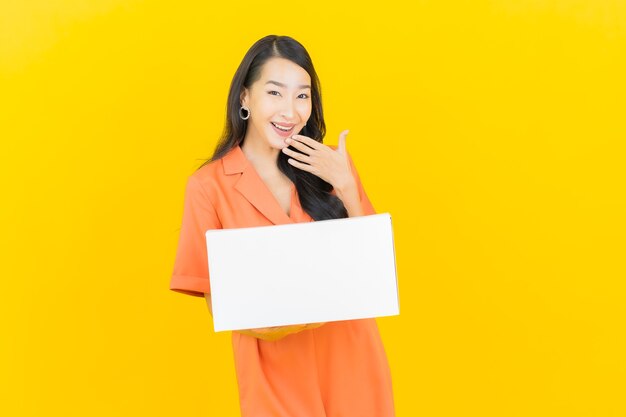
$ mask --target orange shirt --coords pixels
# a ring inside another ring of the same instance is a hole
[[[329,322],[320,327],[289,335],[276,341],[267,341],[232,331],[232,341],[242,417],[330,417],[334,416],[391,417],[395,415],[390,370],[375,318]],[[290,216],[287,215],[239,146],[235,146],[223,157],[204,166],[188,177],[185,194],[182,223],[170,289],[185,294],[204,297],[204,293],[211,293],[206,247],[205,231],[209,229],[250,227],[314,221],[300,206],[296,187],[292,183]],[[348,155],[351,168],[357,184],[365,215],[376,213],[364,189],[352,158]]]

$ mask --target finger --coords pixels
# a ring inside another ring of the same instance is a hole
[[[282,149],[283,153],[292,157],[293,158],[308,164],[310,164],[311,160],[311,159],[308,155],[298,152],[297,152],[286,147]]]
[[[315,151],[314,149],[303,143],[303,142],[296,139],[287,139],[286,142],[291,146],[299,150],[308,155]]]
[[[348,135],[349,131],[350,130],[345,130],[340,133],[339,138],[338,146],[338,150],[342,155],[346,155],[346,136]]]
[[[276,339],[278,335],[278,332],[274,330],[275,331],[264,331],[260,332],[256,331],[252,331],[251,334],[252,336],[263,340],[272,341]]]
[[[250,330],[256,333],[261,334],[267,333],[272,331],[272,329],[270,328],[255,328]]]
[[[292,165],[300,169],[308,172],[315,173],[315,170],[311,165],[296,161],[295,159],[290,158],[286,161]]]
[[[324,145],[317,141],[313,139],[306,136],[296,134],[291,137],[295,140],[303,143],[311,148],[316,149],[316,150],[321,149]]]

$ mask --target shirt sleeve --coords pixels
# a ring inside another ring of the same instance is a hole
[[[205,232],[210,229],[222,228],[215,209],[206,191],[196,177],[190,176],[187,181],[184,199],[183,215],[173,272],[170,283],[170,290],[193,296],[204,297],[204,293],[211,293],[208,266],[208,261]]]
[[[361,204],[364,211],[364,215],[378,214],[369,199],[362,183],[354,162],[348,151],[347,153],[353,175],[356,181],[360,198]]]

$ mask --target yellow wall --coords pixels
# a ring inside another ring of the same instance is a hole
[[[3,268],[0,308],[0,416],[233,416],[239,413],[229,333],[214,333],[204,301],[168,291],[180,223],[185,179],[211,152],[222,127],[227,89],[241,58],[254,41],[268,34],[292,35],[309,49],[321,77],[329,144],[336,144],[339,131],[350,128],[347,142],[375,208],[393,216],[402,315],[378,319],[392,369],[398,416],[626,416],[625,211],[626,3],[618,0],[538,0],[384,2],[382,10],[362,2],[231,2],[218,6],[206,1],[73,0],[1,1],[0,6],[1,263]]]

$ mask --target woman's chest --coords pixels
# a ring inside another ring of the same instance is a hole
[[[216,213],[223,228],[230,228],[253,227],[314,221],[302,208],[296,188],[292,183],[266,181],[264,184],[256,184],[254,189],[239,187],[226,187],[216,190],[217,194],[213,199]]]
[[[272,195],[273,199],[277,202],[283,212],[289,217],[291,213],[292,197],[292,182],[288,180],[282,179],[269,179],[263,179],[267,188]]]

